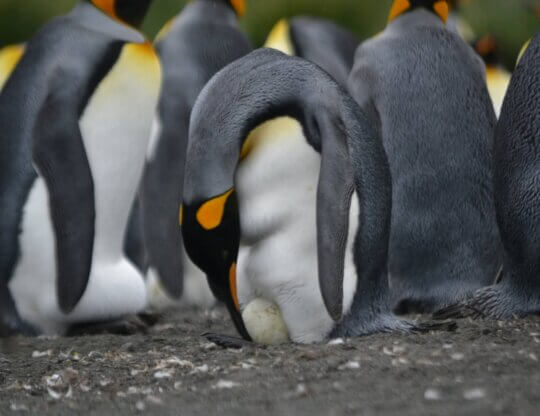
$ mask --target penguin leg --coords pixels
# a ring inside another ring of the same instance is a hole
[[[34,336],[38,335],[38,330],[28,323],[23,320],[18,313],[13,299],[8,288],[5,286],[0,288],[0,338],[7,337],[14,335]]]

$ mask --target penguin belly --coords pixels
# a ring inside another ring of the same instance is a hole
[[[142,172],[152,119],[159,91],[159,76],[155,80],[152,75],[160,72],[143,54],[154,53],[147,50],[149,45],[129,45],[125,46],[117,62],[95,90],[86,107],[79,122],[85,148],[93,178],[96,216],[92,263],[88,285],[80,301],[72,312],[66,315],[60,311],[56,289],[55,240],[48,203],[48,192],[44,181],[38,176],[31,190],[24,210],[20,240],[21,256],[9,285],[22,318],[38,326],[45,333],[62,333],[73,323],[111,320],[140,311],[146,304],[145,284],[141,275],[125,256],[123,250],[124,235],[131,207]]]
[[[316,214],[316,199],[321,156],[307,143],[299,123],[290,118],[283,117],[265,123],[252,132],[244,147],[247,153],[237,169],[235,181],[239,204],[241,227],[241,243],[238,257],[237,276],[238,299],[242,310],[255,299],[262,299],[278,307],[292,341],[308,343],[323,340],[333,328],[334,324],[325,307],[320,290],[318,278]],[[356,285],[356,274],[352,256],[352,246],[358,222],[358,201],[353,197],[351,208],[349,235],[345,263],[344,292],[344,311],[349,309]]]

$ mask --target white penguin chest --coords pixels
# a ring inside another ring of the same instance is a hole
[[[152,79],[156,71],[151,67],[152,63],[138,56],[145,53],[145,45],[129,45],[125,46],[119,60],[96,89],[80,120],[80,127],[94,183],[96,218],[96,237],[94,249],[96,255],[116,256],[122,251],[124,234],[130,210],[143,169],[146,152],[150,136],[152,121],[159,94],[159,80]]]
[[[333,322],[325,308],[320,291],[318,279],[316,209],[316,201],[320,167],[320,155],[307,143],[299,123],[289,118],[279,118],[263,124],[252,133],[245,147],[250,152],[237,169],[235,183],[239,204],[242,237],[238,260],[238,296],[242,309],[255,298],[263,298],[276,304],[280,309],[291,339],[297,342],[312,342],[322,340],[333,327]],[[351,255],[345,259],[351,265],[346,270],[344,286],[346,308],[350,305],[356,278]],[[356,229],[357,220],[352,218],[351,229]]]

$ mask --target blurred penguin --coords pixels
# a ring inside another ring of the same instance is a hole
[[[152,119],[157,103],[161,77],[159,61],[152,47],[136,28],[141,24],[152,0],[80,0],[69,14],[55,18],[43,26],[27,44],[24,54],[9,77],[0,94],[0,250],[0,335],[47,333],[64,333],[76,325],[118,320],[143,309],[146,302],[144,283],[141,275],[123,255],[122,246],[128,216],[142,172]]]
[[[157,309],[175,305],[185,305],[207,307],[215,302],[204,275],[191,261],[184,250],[179,222],[179,204],[181,200],[184,177],[184,169],[190,116],[193,105],[200,91],[212,76],[228,64],[252,51],[250,43],[239,27],[237,19],[245,13],[245,0],[197,0],[188,4],[180,14],[167,23],[156,38],[155,45],[163,65],[164,81],[147,157],[145,171],[140,189],[140,214],[147,266],[147,293],[149,305]],[[131,227],[131,232],[138,233],[136,220]]]

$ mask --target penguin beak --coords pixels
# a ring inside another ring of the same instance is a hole
[[[217,299],[225,303],[232,317],[238,332],[246,339],[250,339],[241,317],[237,293],[236,276],[236,264],[240,241],[240,225],[237,198],[233,188],[227,190],[212,197],[192,203],[184,203],[180,212],[180,218],[185,247],[188,254],[195,264],[206,274],[210,288]]]

